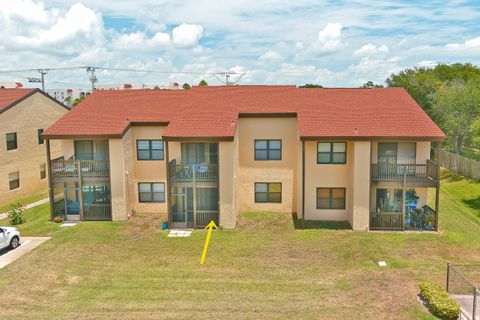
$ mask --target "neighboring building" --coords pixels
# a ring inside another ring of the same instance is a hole
[[[126,83],[122,84],[111,84],[99,85],[95,85],[95,90],[101,90],[99,91],[108,90],[133,90],[154,89],[162,89],[175,90],[180,89],[179,84],[177,83],[171,83],[167,85],[157,85],[139,84],[135,84]]]
[[[73,102],[75,99],[84,98],[85,96],[90,94],[90,93],[84,90],[80,89],[74,89],[68,88],[70,89],[50,89],[46,90],[47,93],[55,99],[69,107],[71,107]]]
[[[0,82],[0,89],[6,89],[19,88],[23,88],[23,84],[19,82]]]
[[[293,86],[236,86],[232,87],[208,87],[185,91],[152,90],[136,91],[97,91],[45,132],[46,142],[62,140],[64,160],[51,161],[52,186],[51,190],[52,216],[61,215],[68,220],[127,220],[134,211],[167,213],[172,227],[187,228],[203,227],[212,219],[226,228],[235,228],[239,213],[245,211],[268,211],[293,213],[304,220],[323,220],[346,221],[356,230],[383,229],[435,229],[438,214],[427,204],[428,188],[439,188],[438,167],[430,158],[431,142],[444,141],[444,134],[410,96],[402,88],[372,89],[300,89]],[[435,204],[438,209],[438,190]]]
[[[0,89],[0,205],[11,202],[19,197],[47,188],[47,173],[45,143],[41,133],[69,110],[39,89]],[[55,142],[52,146],[51,150],[54,157],[60,156],[60,142]]]

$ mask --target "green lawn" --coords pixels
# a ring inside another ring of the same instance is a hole
[[[42,191],[35,193],[29,195],[18,199],[12,202],[0,205],[0,213],[2,213],[7,212],[10,208],[12,204],[21,203],[22,205],[26,205],[43,199],[48,197],[48,193],[45,189],[45,191]]]
[[[440,233],[409,233],[355,232],[342,229],[341,225],[309,224],[307,230],[296,230],[289,215],[273,213],[244,213],[236,231],[217,231],[213,234],[205,266],[198,266],[206,231],[196,231],[190,238],[167,238],[165,232],[159,231],[161,220],[159,216],[139,214],[129,223],[82,223],[72,228],[61,228],[48,222],[47,205],[28,212],[29,222],[21,228],[24,234],[51,234],[53,238],[34,251],[0,271],[0,315],[6,319],[203,319],[215,318],[238,319],[314,319],[433,319],[420,305],[416,297],[418,281],[428,280],[444,284],[447,262],[480,262],[480,184],[447,176],[442,187],[441,202]],[[386,260],[389,267],[382,269],[375,264],[380,260]]]

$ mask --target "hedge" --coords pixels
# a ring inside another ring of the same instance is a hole
[[[433,314],[441,319],[450,320],[458,319],[458,317],[460,310],[460,306],[457,301],[450,296],[448,292],[438,285],[426,282],[422,282],[419,284],[420,290],[420,296],[427,302],[429,310]]]

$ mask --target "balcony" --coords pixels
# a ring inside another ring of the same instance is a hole
[[[110,173],[108,160],[52,160],[51,165],[51,177],[54,178],[60,177],[63,178],[79,178],[77,177],[104,178],[109,177]]]
[[[389,230],[396,231],[405,230],[428,231],[436,230],[437,212],[426,204],[421,208],[414,208],[416,209],[407,208],[405,212],[405,218],[402,212],[370,212],[370,230]]]
[[[427,186],[435,186],[438,181],[438,164],[428,159],[426,164],[371,164],[371,181],[375,183],[383,182],[404,183],[408,185]]]
[[[169,164],[169,178],[172,183],[179,182],[216,182],[218,178],[218,166],[215,164],[204,163],[196,164],[177,164],[176,160],[172,160]]]

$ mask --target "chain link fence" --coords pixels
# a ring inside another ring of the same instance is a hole
[[[449,263],[447,267],[447,290],[457,301],[460,305],[462,310],[462,319],[473,320],[480,320],[480,309],[479,305],[480,295],[480,264],[460,265],[451,264]]]

